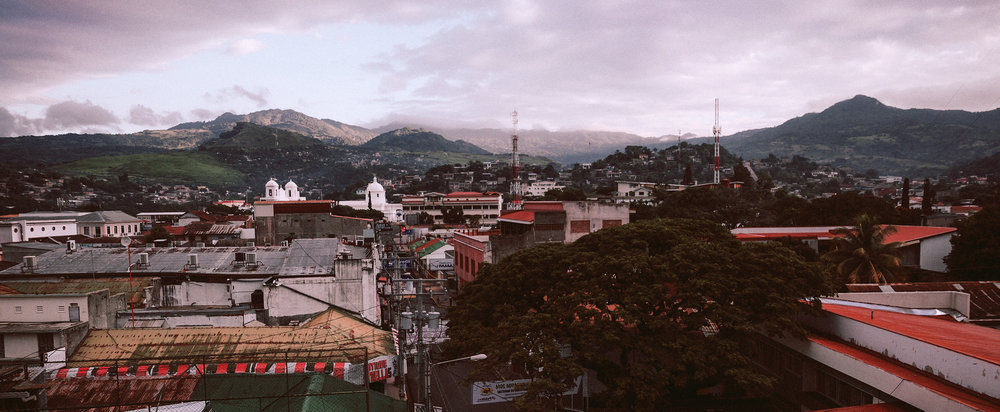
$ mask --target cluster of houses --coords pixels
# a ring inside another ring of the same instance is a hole
[[[0,409],[146,408],[169,405],[203,410],[244,409],[360,410],[374,406],[379,410],[408,410],[406,401],[422,403],[420,379],[403,380],[403,375],[444,373],[441,368],[426,368],[429,342],[445,338],[446,323],[430,315],[445,311],[455,293],[477,277],[480,268],[533,245],[552,242],[570,243],[592,232],[629,223],[629,201],[647,196],[649,187],[637,182],[622,182],[619,201],[524,201],[519,210],[505,210],[501,193],[461,191],[404,196],[399,204],[388,202],[382,183],[373,178],[361,200],[338,205],[383,211],[384,220],[333,215],[336,201],[302,199],[296,186],[269,181],[251,215],[214,215],[200,211],[147,213],[134,217],[118,212],[29,213],[5,217],[0,225],[4,264],[0,269]],[[776,379],[781,390],[767,395],[787,409],[814,410],[875,404],[880,410],[1000,410],[1000,284],[991,281],[848,286],[851,291],[823,299],[824,316],[797,319],[811,331],[805,339],[761,337],[753,349],[758,366]],[[886,241],[899,241],[905,266],[941,272],[955,228],[905,225]],[[751,242],[793,237],[822,252],[835,236],[834,227],[734,228],[735,239]],[[448,388],[436,387],[438,405],[461,405],[462,410],[509,410],[510,399],[489,400],[474,393],[483,384],[448,378]],[[479,220],[477,225],[442,225],[441,207],[457,208]],[[173,240],[142,239],[153,224],[164,227]],[[413,221],[422,212],[433,216],[435,225]],[[581,397],[598,388],[584,385],[569,396]]]

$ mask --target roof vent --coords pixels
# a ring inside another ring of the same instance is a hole
[[[37,268],[37,260],[36,256],[25,256],[24,259],[24,263],[23,267],[25,270],[32,271]]]
[[[185,266],[185,269],[196,269],[199,267],[198,262],[198,255],[196,254],[188,254],[188,262]]]

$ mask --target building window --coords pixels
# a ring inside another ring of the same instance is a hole
[[[589,230],[590,222],[587,220],[574,220],[570,222],[570,233],[588,233],[591,231]]]
[[[23,311],[22,306],[19,305],[14,307],[16,315],[17,314],[21,314]]]
[[[41,231],[45,232],[43,231],[45,231],[45,227],[41,227]]]
[[[66,226],[62,226],[62,230],[66,230]]]
[[[36,306],[36,313],[44,313],[44,306],[40,305]]]
[[[13,228],[13,233],[18,233],[18,228],[14,227],[16,228]]]
[[[65,306],[63,305],[59,305],[57,309],[58,312],[60,313],[64,313],[65,311]]]
[[[53,225],[51,228],[52,231],[55,231],[56,229],[55,225],[54,227]]]

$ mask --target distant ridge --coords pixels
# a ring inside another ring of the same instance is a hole
[[[422,129],[415,129],[404,127],[383,133],[366,142],[362,147],[377,149],[394,149],[413,152],[423,152],[434,151],[477,154],[490,154],[490,152],[463,140],[451,141],[438,134]]]
[[[295,132],[303,135],[310,136],[331,144],[360,145],[375,136],[374,132],[359,126],[354,126],[328,119],[318,119],[293,110],[270,109],[242,115],[227,112],[210,121],[184,123],[174,126],[169,130],[207,130],[217,136],[234,128],[238,122],[246,122]]]
[[[934,176],[945,173],[955,165],[1000,151],[1000,109],[977,113],[959,110],[901,109],[885,105],[876,99],[866,96],[858,95],[850,99],[839,102],[818,113],[809,113],[787,121],[775,127],[742,132],[722,139],[722,146],[747,159],[765,158],[771,153],[783,157],[799,155],[817,162],[852,168],[857,171],[872,169],[882,173],[916,176]]]

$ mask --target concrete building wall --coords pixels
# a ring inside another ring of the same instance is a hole
[[[836,295],[836,299],[904,308],[925,309],[942,309],[947,308],[955,310],[968,317],[970,313],[970,294],[956,291],[928,291],[926,292],[882,292],[860,293],[840,293]]]
[[[948,269],[944,262],[944,257],[951,253],[952,246],[950,240],[954,232],[925,239],[920,242],[920,269],[942,272],[944,272]]]
[[[379,305],[376,292],[375,276],[373,270],[364,269],[361,260],[357,259],[337,260],[335,267],[335,277],[280,278],[279,286],[265,286],[264,293],[265,306],[268,310],[269,317],[273,319],[304,315],[324,311],[332,305],[360,313],[364,318],[376,323],[380,323]]]
[[[230,306],[232,294],[228,283],[189,282],[188,281],[177,285],[163,285],[163,306],[217,305]]]
[[[574,242],[584,235],[594,232],[603,228],[629,224],[629,206],[624,204],[611,204],[588,201],[578,201],[576,202],[563,202],[563,209],[566,213],[566,219],[568,224],[565,230],[566,242]],[[589,221],[589,232],[574,231],[572,227],[573,222],[579,222],[582,221]]]

